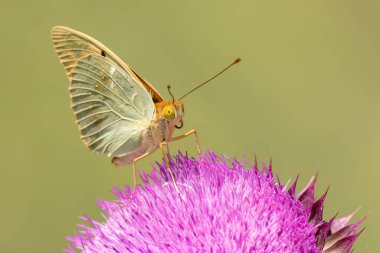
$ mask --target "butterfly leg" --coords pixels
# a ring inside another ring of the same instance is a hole
[[[156,148],[152,150],[148,152],[147,152],[142,155],[138,157],[133,160],[133,165],[134,181],[134,187],[136,187],[137,183],[137,173],[136,162],[154,153],[158,148]]]
[[[197,131],[194,129],[182,135],[175,137],[171,138],[170,141],[170,142],[179,140],[189,136],[193,134],[194,134],[197,147],[198,154],[201,154],[201,150],[200,146],[199,137]]]
[[[160,144],[160,148],[162,152],[162,155],[164,159],[166,167],[167,168],[169,173],[171,177],[175,188],[178,193],[180,193],[179,189],[178,189],[174,175],[174,174],[171,169],[168,163],[168,159],[167,155],[169,154],[169,150],[168,143],[166,142],[161,142]],[[166,147],[166,151],[168,151],[165,153],[164,147]]]

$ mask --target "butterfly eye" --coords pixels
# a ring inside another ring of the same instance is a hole
[[[173,120],[175,117],[175,112],[173,107],[171,106],[165,106],[163,111],[164,115],[165,118],[169,120]]]

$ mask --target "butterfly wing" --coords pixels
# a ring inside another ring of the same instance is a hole
[[[70,72],[76,65],[78,60],[91,54],[103,55],[111,60],[131,75],[135,80],[140,82],[151,95],[152,101],[157,102],[163,101],[162,97],[156,89],[140,75],[125,63],[113,52],[97,40],[85,34],[70,28],[62,26],[56,26],[52,28],[52,41],[61,62],[66,70],[68,76]]]
[[[75,117],[81,133],[81,137],[87,147],[96,152],[114,157],[124,156],[132,153],[141,148],[143,141],[142,137],[154,116],[155,110],[151,94],[129,68],[118,63],[116,56],[109,49],[103,49],[102,45],[95,44],[83,37],[69,32],[65,29],[59,28],[53,28],[53,42],[57,53],[67,73],[70,83],[70,93]]]

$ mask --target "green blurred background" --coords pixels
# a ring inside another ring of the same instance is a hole
[[[251,162],[255,151],[263,162],[273,155],[275,171],[284,182],[300,173],[300,185],[304,185],[315,172],[319,170],[318,195],[331,185],[326,204],[326,217],[330,217],[339,210],[341,217],[362,206],[354,220],[367,215],[366,229],[356,244],[356,252],[378,252],[379,203],[380,149],[380,33],[380,2],[368,0],[358,1],[294,1],[247,0],[243,1],[80,1],[69,0],[65,1],[10,1],[2,3],[0,13],[1,39],[1,156],[1,171],[0,252],[59,252],[66,246],[65,236],[74,234],[79,216],[85,213],[100,220],[100,210],[95,204],[97,199],[113,199],[110,188],[132,183],[132,171],[130,167],[114,168],[106,157],[97,156],[86,149],[80,139],[69,104],[66,76],[53,50],[50,39],[50,28],[55,25],[65,25],[89,34],[105,44],[152,83],[167,98],[166,84],[172,83],[174,93],[178,97],[240,56],[243,62],[185,100],[185,128],[177,134],[194,128],[199,131],[202,146],[227,155],[241,157],[244,153]],[[180,148],[194,153],[193,139],[172,145],[172,150]],[[157,155],[139,164],[147,170],[152,162],[161,157]]]

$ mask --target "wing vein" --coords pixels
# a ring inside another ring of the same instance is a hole
[[[114,102],[114,103],[118,103],[115,100],[96,90],[92,88],[84,87],[74,87],[72,86],[68,89],[71,91],[73,89],[82,89],[92,91],[98,94],[108,98]],[[123,102],[127,105],[133,107],[138,113],[141,117],[143,117],[142,113],[132,104],[134,103],[129,103],[124,100],[119,96],[113,92],[111,90],[111,92]],[[91,85],[94,85],[84,80],[75,78],[71,78],[71,80]],[[96,81],[101,83],[101,82],[95,79],[90,76],[86,75]],[[109,91],[109,88],[105,85],[102,82],[103,86],[105,86]],[[76,71],[75,73],[77,73]],[[81,72],[80,74],[82,74]]]
[[[100,68],[92,64],[88,63],[87,64],[91,66],[92,66],[101,71],[105,74],[114,82],[127,98],[128,98],[128,96],[126,92],[125,92],[119,84],[120,83],[116,82],[114,78],[106,72]],[[119,73],[125,78],[124,75],[121,74],[120,71],[115,68],[118,72]],[[99,65],[100,64],[106,63],[104,62],[98,61]],[[110,67],[115,67],[110,64],[107,65]],[[135,86],[131,84],[134,88]],[[87,68],[86,68],[86,69],[90,70]],[[131,102],[130,99],[129,101]]]
[[[98,54],[98,52],[93,50],[82,48],[70,48],[66,49],[56,49],[57,53],[60,53],[70,51],[84,51],[91,52],[97,54]]]
[[[118,119],[114,121],[105,126],[100,129],[97,130],[97,131],[84,135],[80,136],[83,138],[87,138],[98,133],[111,126],[115,124],[121,120],[122,119]]]
[[[123,140],[125,141],[120,143],[122,144],[120,144],[111,151],[111,153],[114,153],[116,151],[128,141],[131,139],[132,135],[132,134],[125,140]]]
[[[95,116],[98,115],[105,114],[103,113],[113,112],[113,111],[111,108],[110,110],[106,110],[92,113],[93,114],[86,115],[86,116],[76,120],[76,124],[77,123],[83,122],[82,121]]]
[[[124,116],[120,114],[113,110],[111,106],[109,104],[102,100],[96,99],[91,99],[93,100],[89,100],[73,104],[72,103],[72,107],[79,106],[77,105],[88,103],[95,102],[99,102],[104,104],[114,112],[118,116],[124,120],[129,121],[130,121],[138,123],[139,121],[134,119],[128,118],[127,118]]]
[[[115,93],[106,85],[101,81],[94,78],[82,72],[77,72],[76,70],[78,67],[86,70],[96,75],[101,78],[98,73],[95,72],[90,69],[80,65],[78,65],[77,68],[72,71],[71,74],[77,73],[78,74],[82,74],[87,76],[100,83],[111,92],[121,100],[125,103],[128,104],[128,102],[126,101],[121,97]],[[103,70],[91,64],[87,63],[87,64],[92,66],[96,68],[106,75],[111,79],[113,83],[117,85],[125,95],[126,95],[116,81]],[[131,102],[127,96],[125,97],[129,100],[130,104]],[[135,109],[137,109],[136,107]]]
[[[98,107],[102,106],[98,104],[90,106],[89,106],[76,111],[73,113],[76,115],[80,113],[85,112],[85,111],[93,109],[97,107]]]
[[[80,39],[53,39],[53,43],[58,44],[59,43],[71,41],[83,41]]]
[[[69,89],[70,92],[74,90],[80,89],[85,90],[91,91],[99,95],[106,97],[112,101],[113,102],[117,104],[118,104],[118,102],[114,100],[113,99],[108,97],[108,96],[101,92],[89,87],[72,87],[72,85]],[[88,84],[92,84],[87,82],[84,80],[79,80],[73,79],[73,80],[83,83]]]
[[[104,134],[100,136],[92,141],[85,143],[88,145],[86,146],[91,146],[101,140],[105,138],[105,135]]]
[[[75,98],[79,97],[84,96],[92,95],[92,93],[88,92],[84,93],[78,93],[71,96],[71,98]]]

